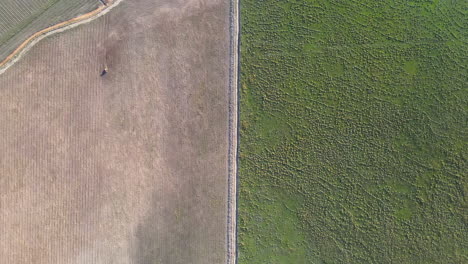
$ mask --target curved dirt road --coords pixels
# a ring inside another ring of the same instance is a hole
[[[57,24],[44,29],[35,33],[28,38],[20,45],[8,56],[4,60],[0,62],[0,75],[4,72],[10,67],[26,52],[35,44],[42,39],[55,33],[61,32],[79,25],[90,22],[95,19],[103,15],[119,4],[123,0],[118,0],[114,1],[112,0],[106,5],[101,5],[96,9],[90,12],[71,19]]]

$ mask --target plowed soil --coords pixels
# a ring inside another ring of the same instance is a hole
[[[226,258],[228,142],[229,28],[229,2],[219,0],[155,1],[149,0],[125,1],[108,14],[90,23],[43,40],[0,77],[0,258],[2,263],[21,264],[80,263],[137,263],[223,263]],[[108,73],[101,77],[101,72],[107,65]]]

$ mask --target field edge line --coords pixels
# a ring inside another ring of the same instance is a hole
[[[230,0],[230,23],[229,27],[230,39],[230,52],[229,83],[228,87],[229,93],[229,111],[228,148],[228,184],[227,211],[227,253],[226,264],[237,264],[237,203],[238,193],[237,189],[238,177],[238,145],[239,135],[238,131],[239,117],[239,93],[238,89],[239,79],[239,43],[240,25],[239,14],[240,0]]]

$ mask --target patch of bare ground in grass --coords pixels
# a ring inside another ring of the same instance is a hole
[[[117,263],[224,263],[226,256],[226,219],[228,132],[229,4],[224,1],[161,1],[137,0],[124,2],[110,13],[90,23],[41,41],[20,61],[0,76],[0,144],[0,257],[7,263]],[[99,76],[106,64],[109,70],[105,76]]]

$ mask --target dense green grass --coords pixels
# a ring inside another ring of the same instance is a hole
[[[241,9],[242,21],[241,56],[241,130],[239,220],[239,264],[271,263],[468,263],[468,180],[467,151],[468,147],[467,32],[467,2],[452,0],[429,1],[323,0],[243,0]]]

